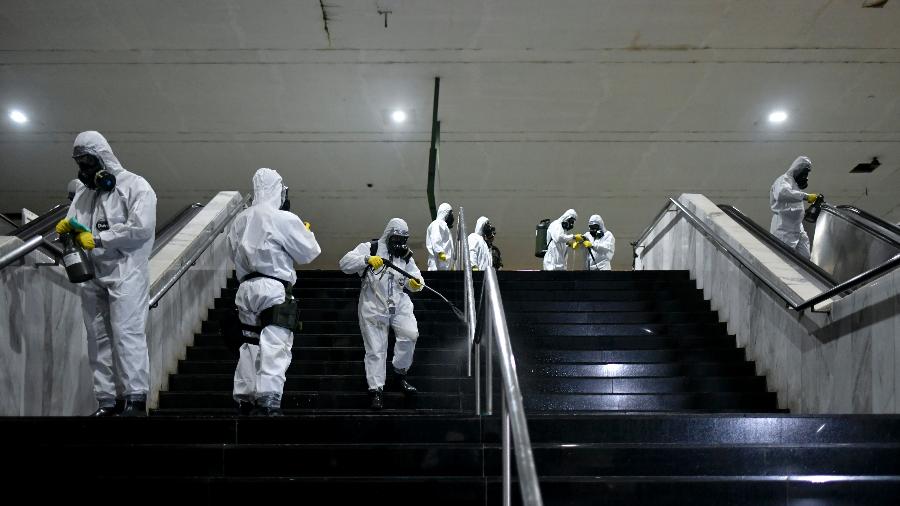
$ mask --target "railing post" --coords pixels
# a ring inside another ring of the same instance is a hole
[[[502,447],[502,483],[503,505],[510,506],[511,502],[511,452],[510,435],[509,414],[505,389],[502,390],[501,414],[501,423],[502,427],[501,431]]]

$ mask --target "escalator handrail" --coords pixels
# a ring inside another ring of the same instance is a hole
[[[53,230],[58,221],[64,217],[68,213],[69,203],[64,204],[57,204],[47,211],[33,220],[17,228],[10,234],[24,240],[35,235],[45,235]]]
[[[865,211],[854,206],[848,205],[844,205],[832,206],[828,204],[823,204],[823,209],[836,215],[848,218],[839,211],[851,213],[850,217],[853,224],[900,250],[900,243],[897,238],[900,238],[900,228]],[[891,237],[874,227],[864,221],[872,222],[898,237]]]
[[[879,276],[900,266],[900,253],[883,263],[811,298],[797,302],[769,279],[751,262],[741,254],[734,251],[719,235],[703,222],[691,211],[675,199],[670,197],[666,206],[657,219],[648,229],[647,233],[655,227],[659,220],[671,206],[675,206],[675,211],[683,217],[718,249],[735,260],[745,269],[785,302],[788,307],[799,312],[811,308],[820,303],[846,292],[852,291]],[[657,237],[650,244],[645,246],[639,243],[646,239],[647,234],[643,234],[634,248],[643,248],[639,256],[644,257],[651,246],[658,242]]]
[[[748,217],[738,209],[732,206],[723,204],[717,206],[722,210],[730,217],[746,229],[758,239],[764,242],[768,246],[775,249],[795,263],[798,264],[821,282],[827,285],[829,288],[837,285],[838,281],[829,273],[814,263],[796,253],[794,249],[788,247],[780,240],[754,221]]]

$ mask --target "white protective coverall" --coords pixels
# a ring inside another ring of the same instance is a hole
[[[570,233],[563,229],[562,222],[573,218],[577,218],[577,214],[573,209],[569,209],[558,219],[552,222],[549,226],[547,234],[548,243],[546,252],[543,261],[543,270],[547,271],[560,270],[567,270],[567,260],[570,247],[569,244],[574,240],[575,234]]]
[[[145,329],[149,306],[149,278],[148,263],[155,236],[157,198],[149,183],[141,177],[124,169],[103,136],[94,130],[78,134],[73,150],[90,154],[99,159],[104,169],[116,177],[116,185],[111,191],[93,190],[83,185],[78,187],[67,214],[68,219],[73,218],[90,229],[95,239],[96,247],[88,253],[95,271],[95,278],[83,284],[81,294],[87,336],[89,361],[93,371],[93,385],[100,407],[115,405],[116,396],[144,402],[149,389],[149,358]]]
[[[451,206],[447,203],[442,203],[439,207],[437,213],[437,218],[427,227],[425,244],[427,252],[427,271],[445,271],[450,270],[451,263],[453,259],[453,243],[451,231],[445,220],[447,216],[452,210]],[[440,253],[444,253],[447,258],[446,262],[439,259]]]
[[[365,349],[365,369],[369,389],[383,388],[386,377],[386,362],[389,326],[394,329],[396,340],[392,364],[395,369],[405,372],[412,363],[416,342],[419,334],[411,300],[403,290],[419,291],[409,287],[407,278],[385,266],[375,272],[366,264],[370,253],[370,242],[363,242],[340,259],[340,269],[347,274],[357,274],[363,278],[358,305],[358,316]],[[407,261],[389,255],[387,238],[397,232],[408,235],[408,226],[404,220],[394,217],[388,223],[377,243],[377,255],[392,262],[422,282],[422,276],[412,257]]]
[[[615,239],[613,233],[607,230],[603,221],[600,215],[594,214],[589,218],[589,225],[598,224],[603,235],[600,239],[595,239],[591,233],[584,236],[585,239],[590,241],[592,246],[584,250],[584,262],[585,270],[611,270],[611,261],[613,257],[615,249]]]
[[[770,207],[773,213],[770,228],[770,232],[799,254],[805,258],[810,258],[810,244],[808,236],[803,227],[802,222],[805,210],[804,203],[809,194],[799,189],[794,177],[805,165],[811,167],[811,160],[803,155],[794,160],[787,172],[775,180],[770,191]]]
[[[254,195],[252,205],[237,215],[231,225],[227,237],[228,247],[235,265],[238,280],[252,273],[258,273],[284,280],[292,285],[296,282],[295,264],[302,265],[312,261],[322,252],[314,234],[306,228],[302,220],[291,212],[278,210],[282,203],[283,178],[274,170],[260,167],[252,178]],[[267,325],[259,332],[259,345],[245,343],[240,346],[239,360],[235,370],[233,396],[236,401],[254,402],[261,406],[276,408],[280,406],[286,375],[292,356],[293,332],[277,325]],[[248,325],[260,326],[259,315],[261,311],[286,301],[285,285],[273,279],[258,277],[240,283],[235,301],[238,308],[240,321]]]
[[[467,239],[469,252],[470,263],[473,268],[483,271],[492,266],[493,260],[491,250],[485,241],[483,227],[489,221],[487,217],[481,216],[476,222],[474,232],[470,234]]]

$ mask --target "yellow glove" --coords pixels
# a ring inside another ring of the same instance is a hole
[[[61,235],[67,233],[72,232],[73,228],[68,218],[64,218],[57,223],[56,228],[56,232]]]
[[[95,248],[95,244],[93,236],[90,232],[79,232],[75,237],[75,242],[80,245],[83,249],[87,250],[91,250]]]
[[[473,266],[472,269],[474,271],[479,271],[479,268],[477,266]]]
[[[438,256],[441,261],[447,261],[447,257],[446,253],[442,252],[441,251]]]
[[[807,202],[811,204],[815,202],[818,197],[818,194],[813,193],[809,193],[806,198]]]
[[[307,230],[310,231],[311,231],[311,226],[310,222],[306,221],[305,220],[304,224]]]
[[[576,242],[580,242],[579,243],[583,241],[583,235],[581,234],[575,234],[574,238]]]
[[[582,243],[585,248],[589,248],[593,245],[592,244],[590,241],[586,240]]]
[[[369,266],[370,266],[374,269],[378,269],[382,267],[384,263],[383,259],[377,255],[373,255],[368,258],[367,262]]]
[[[573,250],[578,248],[581,243],[578,241],[572,241],[569,245]]]
[[[416,291],[420,290],[423,286],[423,284],[418,282],[416,279],[410,279],[409,278],[408,285],[412,290]]]

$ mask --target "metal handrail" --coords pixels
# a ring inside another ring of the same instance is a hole
[[[797,302],[780,287],[771,282],[759,269],[741,255],[735,252],[710,228],[704,223],[692,212],[675,199],[669,198],[667,203],[656,219],[633,245],[635,249],[635,257],[644,257],[649,249],[658,242],[659,237],[654,238],[648,246],[640,246],[668,208],[674,205],[679,215],[684,217],[718,249],[735,260],[744,268],[782,299],[789,308],[799,312],[813,307],[817,304],[842,293],[856,288],[868,281],[900,265],[900,254],[896,255],[887,261],[840,284],[811,298]],[[640,254],[636,253],[638,248],[642,248]]]
[[[477,314],[475,310],[473,279],[468,252],[468,247],[464,242],[466,239],[465,216],[463,207],[459,207],[459,222],[458,234],[461,239],[458,245],[457,253],[460,257],[463,273],[464,310],[467,329],[467,375],[472,376],[472,355],[474,343]]]
[[[220,225],[208,231],[209,236],[180,266],[173,274],[169,275],[165,283],[150,296],[150,308],[152,309],[158,306],[160,300],[190,268],[194,266],[199,258],[217,238],[219,234],[223,233],[239,212],[243,210],[250,201],[253,196],[247,195],[241,202],[232,209]]]
[[[720,209],[758,239],[765,243],[768,246],[775,249],[783,256],[789,259],[803,268],[816,279],[830,288],[838,284],[838,281],[829,273],[808,259],[801,256],[792,248],[789,248],[786,244],[735,207],[725,204],[716,206]]]
[[[0,257],[0,270],[19,260],[27,254],[41,246],[43,243],[43,236],[39,235],[35,235],[19,246]]]
[[[489,268],[484,271],[484,302],[486,306],[484,331],[488,336],[486,363],[491,364],[493,360],[491,343],[496,342],[503,386],[501,407],[502,447],[502,477],[503,505],[511,505],[511,475],[510,454],[514,445],[522,504],[530,506],[539,506],[543,504],[534,459],[521,391],[516,370],[516,366],[495,268]],[[488,407],[492,396],[492,383],[489,378],[485,386]],[[512,446],[510,442],[510,428],[512,436]]]

